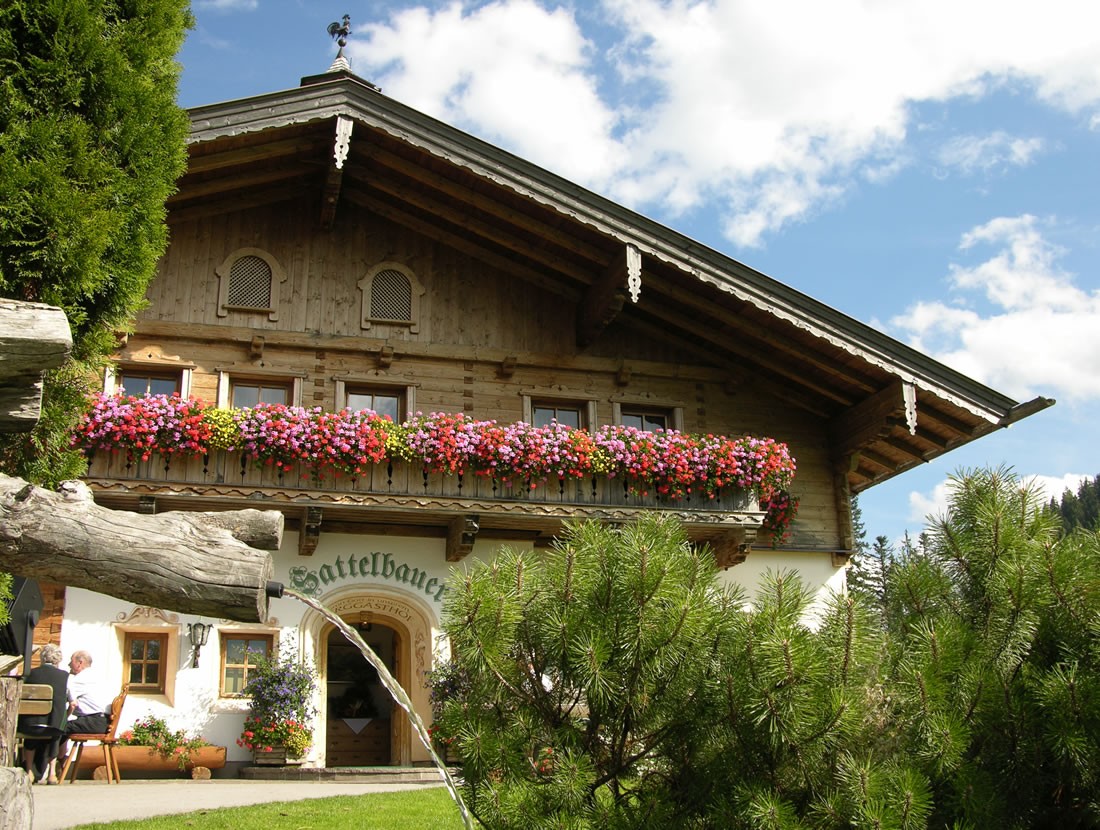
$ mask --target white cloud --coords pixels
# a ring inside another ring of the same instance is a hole
[[[1061,476],[1034,475],[1022,477],[1024,481],[1030,481],[1041,490],[1041,500],[1046,503],[1053,499],[1060,500],[1067,489],[1075,494],[1079,487],[1084,481],[1093,479],[1094,475],[1069,473]]]
[[[947,167],[956,169],[965,174],[986,173],[1008,167],[1026,166],[1045,147],[1041,138],[1016,138],[1000,130],[985,136],[958,136],[945,143],[938,155],[939,162]]]
[[[1041,27],[1036,25],[1035,6],[1024,0],[896,0],[808,3],[803,0],[605,0],[596,7],[568,7],[551,0],[455,0],[439,9],[425,5],[393,13],[387,23],[367,26],[349,48],[357,66],[396,98],[463,127],[611,197],[668,217],[704,204],[719,206],[727,235],[739,245],[759,244],[766,235],[827,205],[855,183],[890,174],[905,159],[914,103],[984,95],[1005,85],[1075,114],[1100,102],[1100,3],[1060,0],[1043,3]],[[973,171],[1027,163],[1042,147],[1042,139],[994,136],[962,138],[946,148],[940,162]],[[599,42],[585,38],[580,20],[599,18]]]
[[[946,512],[951,490],[951,482],[945,481],[936,485],[930,493],[923,493],[916,491],[911,491],[908,498],[909,510],[908,521],[920,523],[922,527],[929,518],[934,519],[943,516]]]
[[[435,11],[420,7],[395,13],[389,25],[373,24],[358,32],[367,36],[348,45],[353,62],[377,67],[373,78],[388,94],[416,108],[473,131],[567,177],[603,188],[623,162],[622,153],[611,136],[617,117],[599,98],[595,78],[587,73],[591,48],[571,15],[563,9],[546,10],[531,0],[501,0],[475,8],[457,1]]]
[[[908,498],[909,511],[907,521],[918,523],[922,527],[926,526],[929,519],[937,519],[946,515],[949,502],[956,482],[949,479],[937,483],[930,492],[910,491]],[[1018,476],[1022,484],[1031,483],[1039,489],[1039,502],[1046,504],[1052,499],[1060,500],[1067,489],[1075,493],[1082,482],[1086,480],[1091,480],[1093,476],[1085,474],[1068,473],[1061,476],[1052,476],[1035,474]]]
[[[955,296],[952,302],[919,302],[889,323],[914,346],[967,374],[1021,399],[1045,393],[1077,402],[1100,399],[1100,292],[1087,292],[1076,286],[1073,276],[1058,268],[1062,251],[1043,238],[1040,221],[1031,215],[997,218],[964,234],[960,246],[962,252],[993,246],[994,254],[976,265],[951,265],[948,277]]]

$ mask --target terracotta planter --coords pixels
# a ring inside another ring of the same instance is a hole
[[[120,772],[125,779],[127,773],[144,772],[179,771],[179,765],[174,757],[166,758],[148,746],[115,746],[114,751]],[[184,771],[190,772],[195,777],[195,769],[218,769],[225,766],[226,748],[221,746],[207,746],[193,750]],[[93,778],[96,773],[104,774],[102,754],[98,747],[88,746],[81,755],[78,770],[93,770]]]

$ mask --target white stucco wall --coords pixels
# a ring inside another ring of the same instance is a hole
[[[165,718],[172,729],[181,728],[227,748],[227,761],[246,762],[251,755],[236,745],[247,707],[245,700],[218,697],[220,662],[219,632],[234,630],[265,630],[277,633],[280,651],[315,659],[314,644],[320,621],[315,612],[289,596],[271,601],[268,626],[247,625],[139,608],[131,603],[79,589],[68,589],[61,645],[66,658],[77,648],[93,653],[93,670],[113,695],[122,684],[123,662],[122,648],[125,629],[169,633],[169,680],[167,694],[130,694],[122,718],[122,730],[147,713]],[[504,543],[481,539],[467,559],[453,566],[444,559],[444,539],[324,533],[313,556],[303,558],[297,554],[297,534],[287,532],[282,550],[275,554],[275,579],[327,602],[367,594],[396,599],[398,605],[418,611],[431,627],[431,642],[437,649],[445,583],[453,569],[462,570],[474,562],[491,561]],[[832,591],[843,591],[844,569],[834,567],[827,552],[752,550],[745,562],[722,572],[721,580],[745,586],[750,600],[769,570],[797,569],[820,602]],[[215,625],[207,645],[202,649],[198,667],[192,667],[192,650],[187,637],[187,624],[198,621]],[[309,753],[312,761],[320,759],[318,746]],[[509,542],[508,547],[530,547]]]

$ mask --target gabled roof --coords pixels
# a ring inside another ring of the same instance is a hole
[[[846,315],[681,234],[500,149],[397,102],[347,71],[306,78],[300,88],[191,109],[190,166],[168,204],[170,222],[287,200],[313,199],[321,226],[331,225],[345,199],[576,302],[578,345],[593,344],[611,321],[672,343],[703,365],[725,368],[734,385],[749,377],[785,402],[828,422],[834,461],[855,492],[1053,404],[1043,397],[1021,404]]]

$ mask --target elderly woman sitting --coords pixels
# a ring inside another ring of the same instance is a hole
[[[46,684],[53,688],[52,708],[48,715],[23,715],[19,717],[18,731],[29,737],[24,741],[24,765],[35,783],[57,784],[56,762],[67,716],[66,690],[69,673],[59,668],[62,657],[61,649],[51,644],[46,644],[39,651],[40,665],[23,678],[26,684]]]

